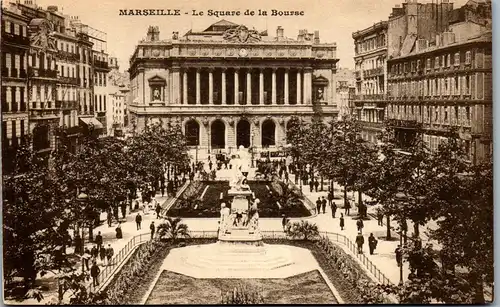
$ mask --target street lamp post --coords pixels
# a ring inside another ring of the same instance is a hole
[[[252,148],[251,153],[251,167],[253,168],[255,167],[254,160],[254,149],[255,151],[254,144],[254,134],[252,131],[251,136],[251,150]]]
[[[78,202],[80,202],[82,206],[85,206],[87,202],[88,198],[88,195],[82,192],[77,197]],[[84,231],[85,225],[82,225],[81,245],[79,248],[82,255],[84,252],[84,240],[85,242],[84,235],[85,235]],[[82,271],[83,273],[85,268],[84,266],[84,262],[85,260],[82,256]]]

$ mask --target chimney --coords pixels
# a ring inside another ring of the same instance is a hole
[[[299,41],[304,41],[304,37],[305,35],[304,30],[299,30],[299,33],[297,39]]]
[[[425,39],[418,39],[417,42],[417,52],[423,51],[424,50],[428,48],[428,41]]]
[[[52,12],[56,12],[58,11],[58,7],[56,6],[48,6],[47,9],[47,11]]]
[[[284,34],[284,29],[280,26],[278,26],[276,32],[276,36],[278,41],[279,41],[283,40]]]
[[[445,32],[442,34],[443,40],[443,46],[446,46],[455,43],[455,33],[451,32]]]
[[[320,32],[316,30],[314,33],[314,44],[319,44],[320,42],[319,33]]]

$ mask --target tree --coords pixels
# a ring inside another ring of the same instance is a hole
[[[55,261],[56,251],[62,247],[64,239],[63,234],[59,230],[63,222],[62,218],[64,215],[60,200],[60,193],[54,181],[50,176],[44,162],[37,153],[33,151],[31,142],[27,142],[18,148],[13,160],[13,172],[8,176],[4,176],[3,193],[3,215],[4,273],[8,284],[13,276],[22,276],[24,280],[24,286],[26,291],[34,286],[34,282],[38,273],[43,273],[65,263]]]
[[[162,223],[157,227],[157,236],[162,240],[170,238],[174,243],[179,238],[189,238],[188,226],[182,222],[181,218],[177,217],[176,218],[170,217],[166,217]]]
[[[441,245],[447,260],[446,266],[453,269],[457,266],[466,271],[473,296],[472,302],[477,304],[484,303],[484,283],[491,283],[493,279],[493,167],[491,158],[477,165],[471,165],[467,160],[467,156],[458,137],[450,136],[446,142],[440,146],[438,151],[432,158],[429,176],[436,179],[430,183],[426,200],[433,219],[437,220],[438,228],[431,232],[431,238],[437,240]]]

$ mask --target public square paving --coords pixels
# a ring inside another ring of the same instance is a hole
[[[94,236],[99,230],[103,236],[105,246],[111,245],[115,251],[115,254],[121,250],[133,236],[140,234],[148,234],[150,222],[155,220],[155,224],[161,223],[161,219],[157,219],[155,211],[150,211],[145,215],[142,210],[138,211],[143,215],[142,229],[136,230],[135,218],[137,211],[129,212],[128,207],[126,219],[121,222],[121,226],[123,233],[123,239],[116,239],[115,234],[116,222],[109,228],[106,222],[94,230]],[[303,218],[291,218],[291,223],[303,219],[318,225],[320,231],[324,231],[342,234],[354,242],[357,233],[356,220],[352,218],[357,215],[355,205],[351,210],[350,216],[346,216],[344,230],[340,230],[339,221],[340,212],[345,211],[340,209],[343,205],[343,199],[334,199],[339,208],[336,218],[332,218],[331,211],[327,205],[326,212],[309,217]],[[388,241],[380,238],[374,255],[369,255],[367,243],[364,247],[364,252],[372,262],[392,283],[397,284],[400,280],[400,273],[396,263],[394,252],[400,240]],[[183,221],[191,231],[217,231],[218,223],[218,218],[184,218]],[[376,219],[372,218],[364,222],[363,233],[366,239],[371,232],[377,237],[383,237],[386,233],[385,219],[383,227],[378,225]],[[259,223],[260,231],[269,231],[282,232],[281,218],[260,218]],[[23,304],[34,304],[47,303],[51,297],[57,296],[57,284],[44,293],[45,299],[39,303],[35,299],[23,300]],[[325,182],[324,187],[325,191],[310,192],[308,186],[303,186],[303,193],[314,203],[318,197],[327,196],[326,189],[329,183]],[[169,202],[169,197],[156,194],[156,199],[160,204],[165,205]],[[230,170],[219,170],[216,177],[229,179]],[[409,272],[406,261],[403,267],[403,275],[405,279]],[[421,237],[426,243],[425,227],[421,228]],[[348,247],[338,243],[347,253],[352,254]],[[19,304],[20,302],[6,300],[6,303]],[[48,279],[52,277],[50,273],[40,279]],[[86,247],[91,248],[93,244],[86,242]],[[335,190],[336,196],[340,196],[340,190]],[[102,214],[100,219],[105,221],[106,215]],[[294,176],[290,174],[290,180],[294,183]],[[368,213],[374,214],[373,209],[369,208]],[[349,193],[351,198],[357,201],[355,196]],[[66,251],[72,254],[72,246]],[[398,238],[397,233],[393,232],[393,237]],[[100,263],[101,269],[105,268],[104,264]],[[340,189],[339,185],[335,185],[336,189]],[[413,229],[409,222],[409,230]],[[364,267],[360,260],[354,257]],[[252,169],[250,173],[256,171]]]

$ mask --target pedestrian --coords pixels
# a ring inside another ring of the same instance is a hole
[[[333,201],[331,205],[332,213],[332,218],[335,218],[337,207],[337,206]]]
[[[373,235],[371,232],[368,241],[369,245],[370,255],[373,255],[375,249],[376,249],[378,241]]]
[[[82,257],[83,259],[85,269],[87,272],[90,268],[89,265],[89,261],[91,257],[91,255],[89,249],[86,247],[84,251],[84,253]]]
[[[107,219],[108,227],[111,227],[112,225],[112,214],[110,210],[108,210],[107,213]]]
[[[99,256],[102,264],[103,263],[104,265],[105,261],[106,253],[106,248],[103,246],[102,246],[99,251]]]
[[[79,234],[80,233],[76,233],[75,237],[74,235],[75,253],[80,254],[83,252],[82,245],[82,240]]]
[[[157,219],[161,218],[160,217],[161,207],[159,203],[157,203],[156,206],[155,210],[157,215]]]
[[[289,179],[289,174],[286,170],[284,173],[285,178],[285,182],[288,183]]]
[[[330,207],[332,207],[333,197],[333,192],[330,190],[328,193],[328,200]]]
[[[327,202],[324,196],[323,195],[321,202],[322,200],[322,209],[324,215],[326,212],[326,206]]]
[[[383,216],[384,216],[381,209],[379,208],[377,208],[376,213],[378,224],[378,226],[383,226]]]
[[[209,164],[209,169],[211,172],[213,164],[212,161],[209,160],[208,166]]]
[[[314,184],[315,188],[315,192],[318,192],[319,183],[317,179],[316,178]]]
[[[151,240],[153,240],[155,232],[155,225],[153,220],[150,225],[151,236]]]
[[[165,186],[163,181],[160,187],[160,189],[162,197],[164,197],[165,190]]]
[[[364,224],[362,218],[359,218],[356,223],[358,232],[361,232],[364,227]]]
[[[91,274],[93,281],[93,286],[98,286],[99,284],[98,277],[100,273],[100,268],[97,266],[96,261],[94,261],[91,268]]]
[[[111,260],[114,254],[114,251],[110,244],[108,244],[108,248],[106,249],[106,253],[107,263],[108,265],[112,265],[112,264]]]
[[[115,230],[116,234],[116,238],[119,239],[123,238],[123,235],[121,227],[121,223],[119,222]]]
[[[401,245],[398,245],[396,249],[395,250],[396,259],[398,267],[400,267],[402,266],[403,258],[402,252]]]
[[[97,246],[97,249],[100,250],[103,243],[103,239],[100,230],[96,236],[94,241]]]
[[[345,225],[343,213],[341,213],[340,220],[340,224],[341,230],[344,230],[344,227]]]
[[[345,211],[345,215],[348,216],[349,216],[350,212],[351,205],[349,200],[347,198],[345,201],[345,207],[344,205],[345,209],[344,207]]]
[[[356,237],[356,241],[355,239],[357,246],[358,250],[358,254],[362,254],[363,250],[364,238],[361,232],[358,232],[358,235]]]
[[[322,203],[320,198],[319,196],[316,202],[316,214],[320,214],[321,213],[320,209],[321,211],[321,205]]]
[[[126,217],[126,203],[124,202],[121,203],[121,208],[122,218],[125,219]]]
[[[282,223],[283,231],[287,230],[286,229],[286,227],[289,222],[289,221],[288,217],[284,214],[282,214]]]
[[[140,230],[141,228],[142,217],[139,212],[136,216],[135,220],[136,222],[137,230]]]
[[[91,250],[90,253],[92,258],[95,260],[97,259],[99,254],[98,250],[97,245],[94,245]]]
[[[309,181],[310,192],[312,193],[313,191],[314,183],[312,179]]]

